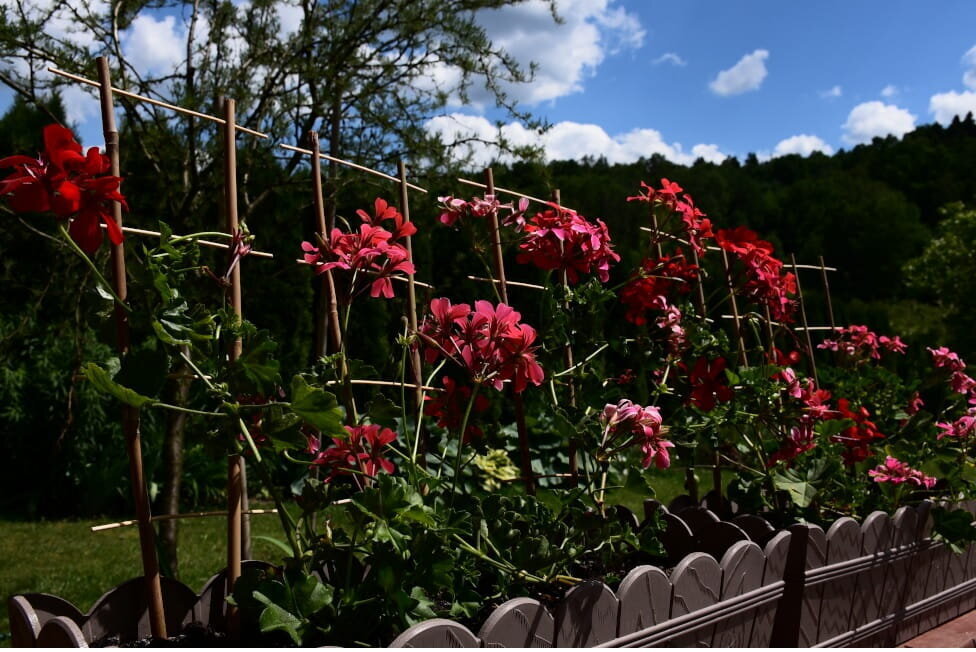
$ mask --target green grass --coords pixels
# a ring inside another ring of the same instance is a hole
[[[30,592],[50,593],[68,599],[84,612],[105,592],[126,580],[141,575],[137,527],[133,526],[92,533],[89,527],[111,521],[111,519],[95,520],[23,522],[0,520],[0,597],[4,602],[0,619],[0,646],[10,646],[6,599],[11,595]],[[180,534],[180,580],[198,592],[210,577],[225,566],[226,520],[219,517],[183,519]],[[280,526],[276,515],[252,515],[252,534],[280,537]],[[259,559],[275,560],[281,558],[281,551],[268,542],[254,539],[253,556]]]

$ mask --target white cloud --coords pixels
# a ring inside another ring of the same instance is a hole
[[[976,91],[976,44],[971,49],[966,52],[962,60],[968,67],[963,76],[963,83],[969,88]]]
[[[976,92],[966,91],[959,93],[951,91],[945,93],[935,94],[930,99],[929,112],[933,114],[936,121],[944,125],[949,124],[956,115],[963,119],[970,112],[976,115]]]
[[[874,137],[884,137],[890,135],[894,135],[899,138],[915,128],[915,116],[906,110],[896,106],[877,101],[870,101],[858,105],[852,109],[843,127],[844,131],[843,138],[846,142],[853,144],[870,142]]]
[[[684,66],[688,63],[676,53],[672,52],[666,52],[652,61],[652,65],[658,65],[662,63],[669,63],[675,66]]]
[[[169,15],[158,19],[152,15],[144,13],[137,16],[121,37],[123,51],[127,58],[139,72],[153,75],[169,73],[184,59],[186,44],[186,29],[184,24],[177,25],[175,16]]]
[[[280,38],[286,38],[297,31],[301,26],[304,16],[304,10],[300,3],[278,2],[273,5],[281,29]]]
[[[834,153],[833,148],[820,138],[814,135],[800,134],[781,140],[775,147],[772,156],[773,158],[792,154],[798,154],[805,157],[816,151],[829,155]]]
[[[626,49],[636,49],[642,46],[646,34],[637,16],[614,4],[616,0],[560,0],[557,13],[563,18],[562,24],[553,21],[548,3],[541,0],[529,0],[523,3],[479,12],[476,19],[495,45],[505,50],[527,69],[531,61],[538,65],[533,83],[505,87],[511,97],[523,103],[532,104],[553,100],[583,90],[584,82],[608,56]],[[472,93],[475,102],[485,102],[490,99],[486,93]]]
[[[758,49],[753,52],[742,57],[733,67],[719,72],[715,79],[709,84],[709,88],[715,93],[721,96],[735,95],[758,89],[767,75],[765,61],[769,56],[769,51],[762,49]]]
[[[605,157],[609,163],[627,163],[658,153],[674,162],[690,166],[698,157],[717,164],[726,158],[716,144],[697,144],[687,153],[680,143],[668,143],[656,129],[637,129],[611,137],[601,126],[567,121],[555,124],[542,136],[516,122],[501,125],[500,129],[483,117],[457,113],[433,118],[426,125],[428,132],[436,134],[447,144],[463,141],[455,150],[460,157],[471,156],[475,165],[487,165],[496,159],[506,162],[511,160],[511,156],[499,155],[496,147],[471,139],[494,140],[501,136],[514,145],[541,147],[547,160],[581,159],[585,157]]]
[[[842,86],[836,85],[831,88],[827,90],[819,92],[822,98],[836,98],[842,96]]]
[[[884,87],[880,92],[880,95],[885,98],[892,98],[899,93],[899,89],[895,86],[890,84]]]

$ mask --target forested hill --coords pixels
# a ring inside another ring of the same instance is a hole
[[[745,224],[775,243],[779,251],[795,253],[799,261],[816,262],[819,255],[842,271],[831,280],[840,320],[871,322],[877,328],[899,327],[913,334],[959,339],[943,329],[953,326],[935,323],[948,315],[932,306],[936,298],[922,288],[908,289],[903,272],[906,261],[920,255],[939,232],[943,206],[957,201],[976,208],[976,125],[971,114],[944,127],[938,124],[922,126],[900,139],[890,137],[829,156],[817,152],[806,158],[792,155],[761,162],[752,154],[743,163],[733,157],[717,165],[700,161],[689,167],[677,165],[657,155],[632,164],[609,165],[598,158],[586,162],[560,161],[544,166],[520,163],[495,173],[499,184],[547,195],[548,188],[560,188],[563,203],[590,217],[605,218],[614,233],[629,232],[627,222],[641,219],[641,208],[622,204],[625,197],[636,194],[639,180],[657,184],[662,177],[677,181],[719,228]],[[617,247],[626,254],[632,243],[617,237]]]

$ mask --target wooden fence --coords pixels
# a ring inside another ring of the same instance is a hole
[[[494,609],[476,634],[463,625],[442,618],[423,622],[402,633],[390,647],[701,647],[833,647],[898,645],[976,607],[976,545],[958,554],[931,539],[930,503],[900,509],[892,516],[875,511],[862,522],[842,517],[825,531],[816,525],[799,524],[779,531],[761,517],[745,515],[724,522],[709,510],[678,499],[668,509],[650,500],[647,508],[661,511],[666,527],[663,540],[672,558],[680,560],[670,573],[648,565],[633,569],[614,591],[600,582],[587,582],[573,588],[552,610],[530,598],[515,598]],[[13,646],[86,646],[113,634],[130,641],[150,634],[144,579],[136,578],[104,594],[86,615],[63,599],[45,594],[26,594],[9,599]],[[220,630],[226,613],[224,573],[212,577],[199,595],[178,581],[164,578],[162,588],[168,627],[173,632],[194,621]],[[264,562],[245,562],[267,568]]]

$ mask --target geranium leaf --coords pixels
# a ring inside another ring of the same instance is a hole
[[[296,375],[292,380],[291,410],[309,424],[317,429],[325,436],[338,437],[345,437],[347,433],[343,425],[343,415],[336,399],[335,395],[320,388],[309,385],[303,377]]]
[[[273,602],[260,592],[254,591],[254,598],[266,605],[259,618],[259,625],[261,633],[266,633],[274,631],[286,631],[297,646],[302,644],[300,630],[303,624],[299,618]]]
[[[108,394],[125,404],[138,408],[153,404],[153,400],[115,382],[106,370],[93,363],[89,363],[83,367],[83,374],[86,379],[101,392]]]

